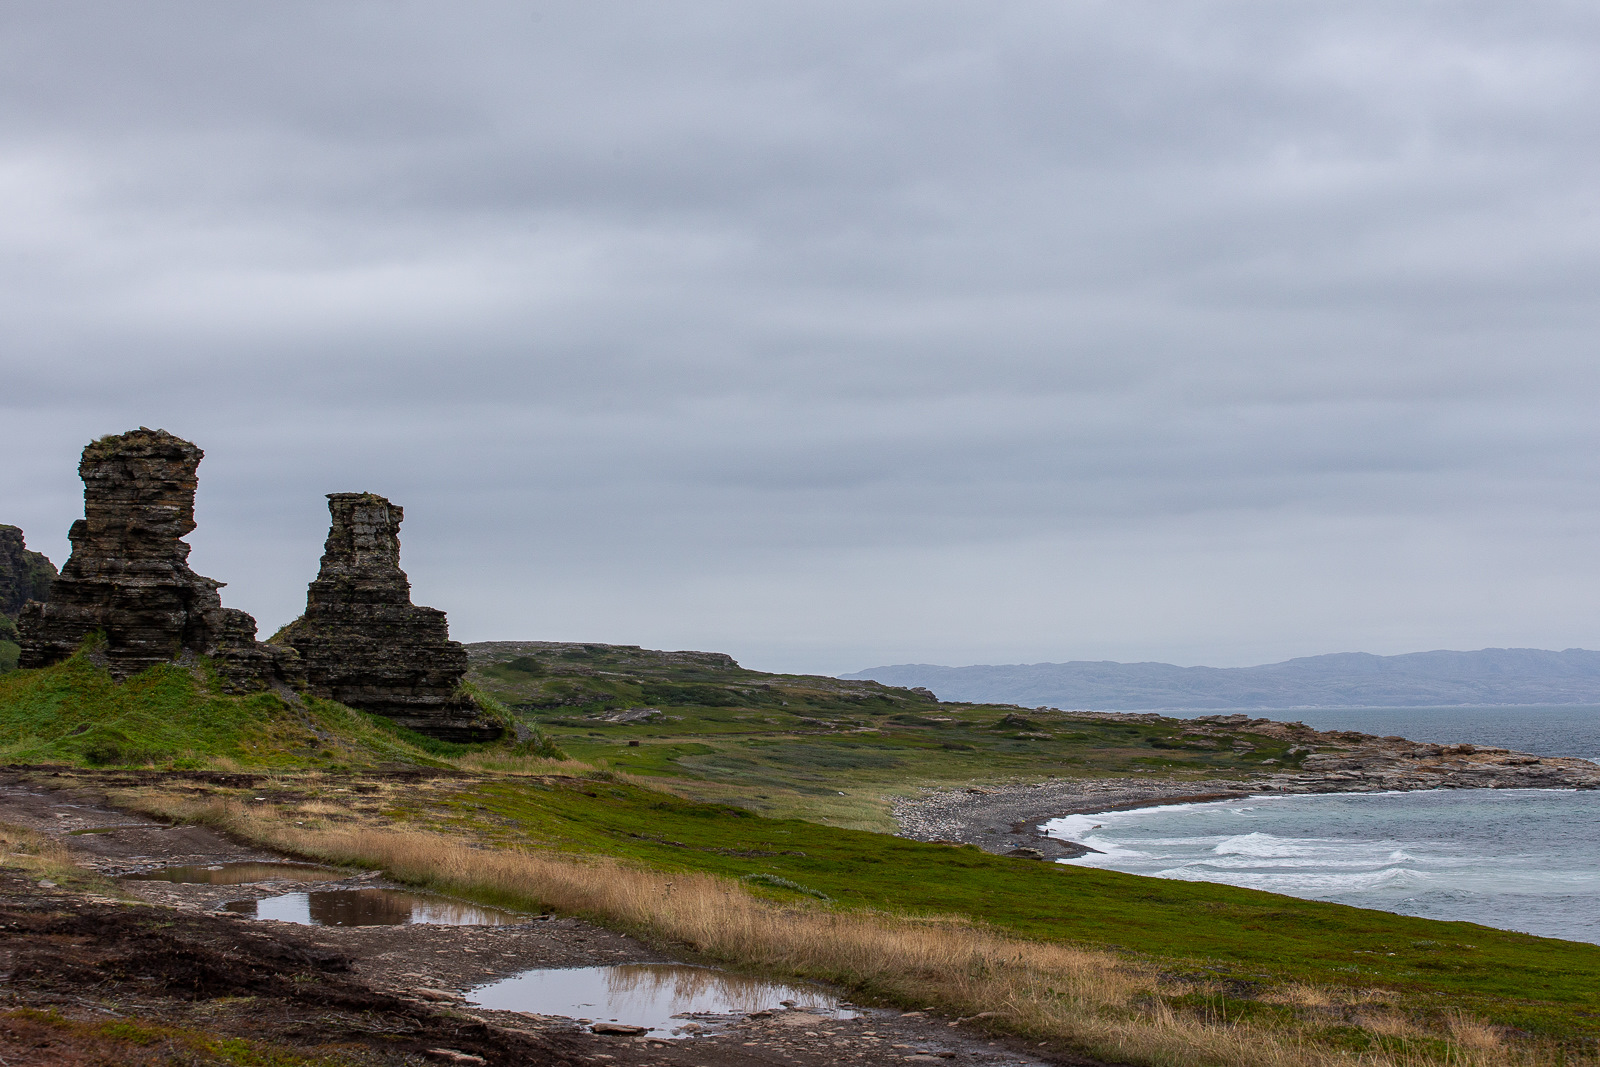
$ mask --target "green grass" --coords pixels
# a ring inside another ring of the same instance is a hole
[[[0,674],[0,761],[26,764],[61,763],[79,766],[150,766],[180,769],[228,765],[244,768],[368,767],[387,762],[439,765],[440,745],[376,716],[367,715],[329,701],[308,699],[295,706],[270,693],[230,697],[217,692],[204,670],[158,665],[119,684],[82,654],[49,668]]]
[[[1008,706],[943,703],[925,695],[873,682],[750,671],[724,657],[695,653],[660,653],[627,646],[505,642],[470,646],[473,682],[528,722],[537,725],[570,756],[637,775],[671,779],[673,791],[710,801],[736,803],[764,814],[801,817],[864,829],[893,830],[886,797],[927,787],[1022,779],[1155,774],[1168,779],[1235,778],[1297,767],[1304,754],[1291,737],[1270,735],[1253,726],[1210,727],[1212,738],[1196,737],[1194,722],[1156,716],[1073,716]],[[626,725],[606,722],[605,715],[632,708],[655,708],[662,714]]]
[[[1073,941],[1158,958],[1178,970],[1208,973],[1246,983],[1290,980],[1349,986],[1384,986],[1427,1008],[1461,1007],[1504,1025],[1542,1034],[1600,1037],[1600,946],[1535,937],[1462,922],[1442,922],[1213,884],[1141,877],[1081,867],[989,855],[969,846],[957,848],[797,820],[761,818],[744,809],[678,799],[616,780],[476,781],[466,788],[443,782],[433,800],[393,811],[396,817],[490,838],[501,845],[529,845],[616,857],[662,869],[721,873],[776,892],[829,898],[842,907],[880,908],[913,914],[965,916],[1031,939]]]

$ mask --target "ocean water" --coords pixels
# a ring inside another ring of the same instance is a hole
[[[1068,862],[1151,876],[1215,882],[1437,919],[1458,920],[1564,939],[1600,943],[1600,791],[1472,789],[1410,792],[1279,796],[1071,816],[1046,823],[1045,832],[1102,850]]]
[[[1600,705],[1529,705],[1502,707],[1409,707],[1315,708],[1280,710],[1248,710],[1247,715],[1285,721],[1299,720],[1319,730],[1354,730],[1379,736],[1398,735],[1416,741],[1436,743],[1466,743],[1507,748],[1543,756],[1575,756],[1600,762]],[[1172,712],[1185,718],[1213,712]]]

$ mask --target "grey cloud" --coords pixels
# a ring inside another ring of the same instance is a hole
[[[847,669],[889,659],[1195,657],[1220,664],[1355,647],[1390,653],[1441,643],[1596,645],[1586,536],[1594,532],[1597,214],[1600,17],[1581,4],[1155,3],[435,5],[393,1],[244,10],[196,2],[5,4],[0,49],[0,409],[14,446],[0,477],[5,515],[58,557],[75,504],[74,453],[89,437],[143,423],[190,435],[206,448],[195,562],[268,623],[287,620],[320,551],[321,492],[372,487],[407,504],[407,561],[415,579],[469,636],[567,636],[723,647],[771,666]]]

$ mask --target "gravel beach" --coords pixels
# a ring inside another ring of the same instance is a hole
[[[923,841],[941,841],[971,844],[991,853],[1006,854],[1021,848],[1038,850],[1044,858],[1072,857],[1090,850],[1083,846],[1042,835],[1040,824],[1061,816],[1165,803],[1197,802],[1247,796],[1262,785],[1241,780],[1153,781],[1130,778],[1074,779],[929,792],[919,797],[898,799],[890,808],[903,836]]]

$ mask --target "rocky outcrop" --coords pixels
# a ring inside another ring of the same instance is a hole
[[[57,575],[56,567],[43,554],[26,549],[23,531],[15,526],[0,524],[0,614],[14,619],[28,600],[47,600],[51,583]]]
[[[44,555],[26,549],[22,530],[14,526],[0,525],[0,673],[15,669],[18,664],[20,650],[14,618],[29,600],[45,600],[57,570]]]
[[[409,580],[399,565],[399,529],[404,511],[383,497],[368,493],[335,493],[328,496],[332,522],[318,577],[309,585],[306,612],[272,639],[296,649],[302,658],[312,692],[362,710],[384,715],[425,735],[449,741],[489,741],[501,737],[504,727],[486,714],[462,691],[469,658],[463,645],[450,639],[444,612],[411,604]]]
[[[1541,756],[1486,746],[1420,744],[1401,739],[1367,737],[1343,750],[1305,754],[1301,771],[1274,775],[1258,788],[1283,792],[1378,791],[1451,788],[1521,788],[1600,789],[1600,766],[1581,758]]]
[[[50,588],[49,601],[28,603],[18,619],[21,667],[44,667],[69,657],[91,633],[102,632],[106,641],[96,654],[119,679],[161,663],[211,656],[228,692],[247,692],[298,679],[298,658],[291,650],[264,646],[255,641],[256,623],[246,612],[222,607],[218,591],[224,583],[193,573],[186,561],[191,547],[181,539],[195,529],[194,500],[201,449],[162,430],[142,429],[93,441],[83,451],[78,471],[85,484],[85,516],[70,527],[71,556]]]

